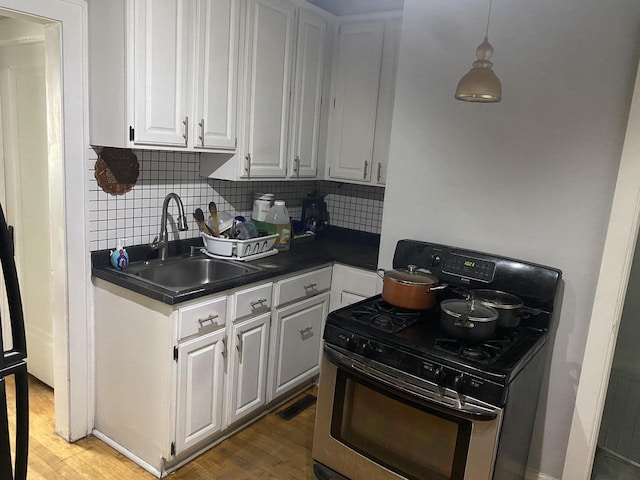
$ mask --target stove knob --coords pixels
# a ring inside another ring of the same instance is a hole
[[[464,374],[460,374],[455,376],[453,380],[453,390],[457,392],[458,394],[462,394],[464,392],[462,392],[465,382],[465,378]]]
[[[445,377],[445,372],[443,367],[437,367],[434,371],[434,378],[435,382],[437,385],[441,385]]]
[[[354,346],[355,342],[355,340],[354,335],[350,335],[344,339],[345,346],[348,347]]]
[[[441,263],[441,259],[440,255],[436,254],[432,254],[434,255],[431,255],[431,266],[436,266],[440,264]]]
[[[371,344],[370,341],[366,341],[368,342],[362,344],[362,351],[364,354],[371,353],[373,352],[374,348]]]

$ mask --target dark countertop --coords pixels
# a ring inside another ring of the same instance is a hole
[[[332,227],[324,231],[322,237],[303,243],[293,243],[291,250],[246,263],[251,266],[260,267],[260,270],[242,277],[214,283],[178,292],[172,291],[123,274],[109,264],[109,250],[92,251],[92,276],[120,286],[159,301],[172,305],[260,281],[267,281],[275,277],[335,262],[374,271],[377,267],[379,243],[379,235],[336,227]],[[203,242],[199,238],[170,242],[169,257],[188,255],[190,245],[201,247]],[[157,258],[157,252],[152,252],[148,246],[126,247],[131,264]]]

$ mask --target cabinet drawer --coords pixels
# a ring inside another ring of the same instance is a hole
[[[277,286],[275,304],[278,306],[294,301],[314,296],[330,289],[332,268],[328,267],[296,276],[278,282]]]
[[[226,296],[211,300],[179,309],[178,330],[178,340],[204,331],[208,331],[220,327],[226,326],[226,307],[227,303]]]
[[[270,310],[272,303],[272,282],[267,284],[257,286],[238,291],[233,295],[234,307],[232,315],[233,320],[245,317],[264,313]]]
[[[362,298],[370,297],[380,293],[379,286],[380,277],[374,272],[364,270],[351,267],[340,266],[336,265],[334,269],[336,276],[341,275],[342,280],[341,289],[342,293],[352,294]]]

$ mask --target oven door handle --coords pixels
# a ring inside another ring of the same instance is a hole
[[[483,421],[491,421],[496,419],[498,414],[495,410],[481,405],[475,404],[469,398],[462,402],[459,395],[454,399],[398,379],[391,375],[369,365],[363,363],[342,353],[331,347],[325,345],[325,353],[331,362],[349,371],[354,371],[372,380],[424,401],[434,403],[458,416],[463,416],[472,420]]]

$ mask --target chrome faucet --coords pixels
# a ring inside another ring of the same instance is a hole
[[[168,248],[168,235],[167,228],[168,206],[171,199],[174,199],[179,209],[178,223],[177,227],[179,231],[184,231],[188,230],[187,219],[185,215],[183,203],[178,195],[172,192],[165,197],[162,208],[161,224],[159,235],[155,237],[153,241],[150,245],[153,250],[158,249],[160,253],[160,260],[162,261],[166,260]]]

